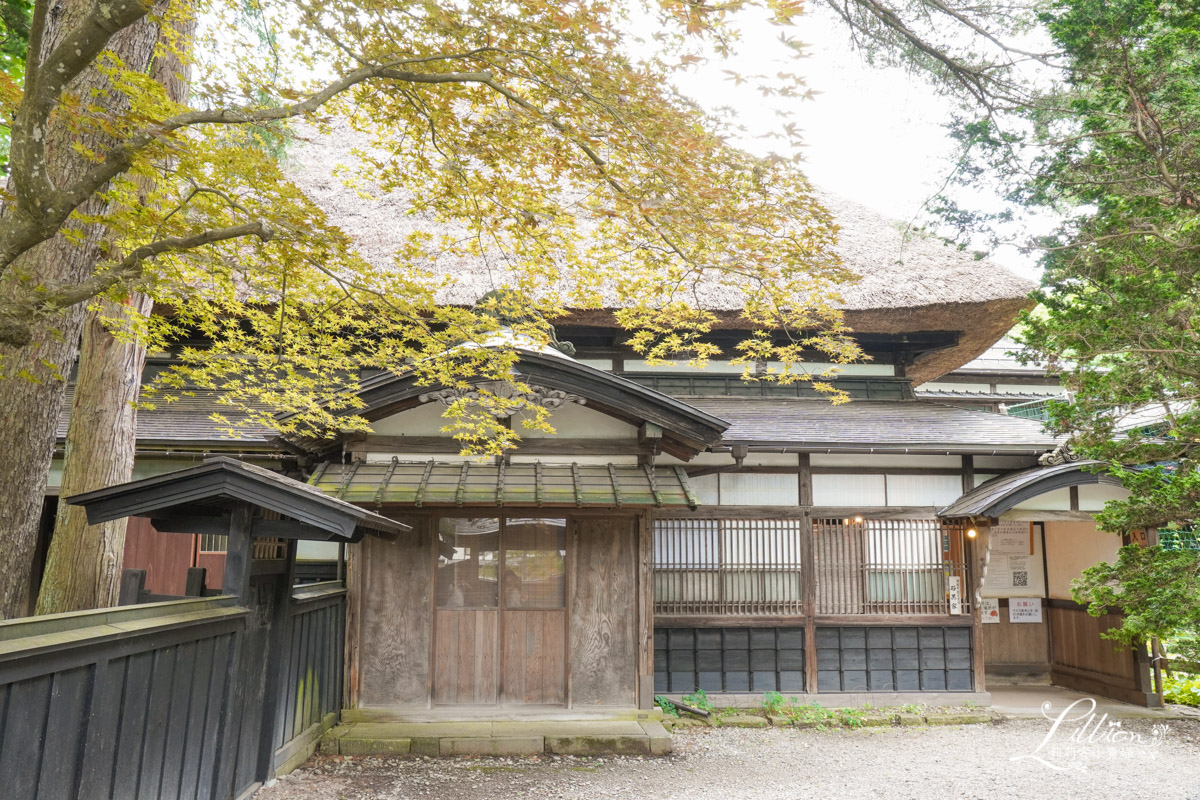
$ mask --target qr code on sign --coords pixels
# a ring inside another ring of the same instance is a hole
[[[1012,583],[1014,587],[1028,587],[1028,571],[1014,571],[1012,574]]]

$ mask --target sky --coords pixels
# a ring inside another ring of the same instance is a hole
[[[847,33],[838,20],[818,8],[798,18],[788,33],[811,45],[798,67],[810,87],[820,92],[814,100],[764,101],[750,85],[735,86],[721,70],[733,68],[742,73],[774,73],[790,52],[777,41],[781,29],[761,21],[743,24],[743,40],[731,64],[713,60],[698,66],[679,83],[682,90],[710,109],[725,105],[734,107],[740,121],[753,133],[777,129],[780,123],[770,104],[787,103],[806,141],[804,171],[816,185],[904,222],[927,223],[922,207],[935,195],[952,168],[953,147],[943,126],[949,119],[948,100],[937,95],[926,81],[901,69],[870,66],[851,49]],[[1039,276],[1033,257],[1005,246],[992,254],[991,259],[1032,280]],[[773,143],[752,136],[738,144],[764,155]]]

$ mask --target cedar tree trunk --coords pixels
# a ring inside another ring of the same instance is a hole
[[[119,318],[123,310],[104,299],[99,309],[88,310],[84,326],[67,437],[57,515],[36,607],[38,615],[113,606],[117,603],[127,523],[125,518],[93,526],[87,524],[84,509],[64,503],[62,498],[131,480],[135,458],[137,423],[136,406],[147,351],[142,343],[113,336],[103,318]],[[170,100],[181,103],[187,100],[190,64],[179,62],[174,53],[159,53],[151,67],[151,76],[165,87]],[[133,293],[124,311],[148,317],[153,302],[143,294]],[[193,16],[176,21],[180,49],[193,40],[195,24]]]
[[[33,556],[66,385],[77,354],[85,310],[81,304],[51,317],[35,319],[33,341],[24,347],[0,347],[0,485],[0,619],[21,616],[30,612],[29,588],[34,577]],[[71,243],[61,234],[41,244],[19,258],[0,281],[0,291],[9,297],[28,293],[33,286],[75,283],[89,275],[98,261],[102,229],[73,220],[66,224],[82,237]],[[50,179],[60,186],[81,175],[90,164],[71,148],[77,141],[60,113],[52,114],[46,128],[46,168]],[[157,32],[147,17],[114,35],[109,44],[129,70],[144,70],[149,67]],[[95,0],[60,0],[48,15],[40,54],[43,58],[94,5]],[[122,96],[111,91],[107,80],[96,70],[88,67],[66,90],[79,97],[95,92],[91,102],[122,110],[128,105]],[[79,209],[86,214],[103,213],[105,204],[94,196]],[[97,136],[84,143],[102,151],[107,144]]]

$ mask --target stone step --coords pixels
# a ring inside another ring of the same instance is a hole
[[[664,755],[671,752],[671,736],[657,719],[638,720],[570,720],[543,721],[513,720],[443,722],[354,722],[341,724],[328,731],[321,741],[321,753],[343,755],[508,756],[550,753],[569,755]]]

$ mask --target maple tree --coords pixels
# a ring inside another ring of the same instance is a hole
[[[355,425],[353,391],[360,367],[416,370],[427,382],[460,385],[475,375],[506,379],[515,355],[511,341],[545,342],[550,320],[566,309],[609,308],[647,357],[704,359],[716,353],[703,337],[716,318],[703,304],[705,293],[735,292],[744,299],[747,327],[793,332],[789,343],[751,336],[737,355],[784,362],[784,381],[804,375],[795,365],[811,350],[843,362],[859,355],[836,310],[835,284],[850,279],[832,251],[836,228],[789,157],[755,158],[726,144],[735,127],[671,90],[671,75],[737,36],[725,7],[678,2],[645,3],[634,27],[627,9],[598,2],[322,3],[258,2],[249,15],[238,2],[115,2],[34,3],[23,89],[12,79],[2,86],[12,149],[0,227],[0,400],[9,433],[0,471],[9,489],[0,502],[0,545],[11,558],[0,574],[0,614],[19,614],[66,375],[74,358],[85,307],[111,299],[110,329],[157,347],[197,330],[213,342],[203,353],[184,350],[179,373],[164,380],[163,392],[195,385],[220,385],[232,405],[269,410],[260,418],[296,436]],[[364,262],[345,235],[289,180],[277,153],[298,120],[322,130],[334,119],[346,120],[372,142],[360,166],[381,189],[408,192],[414,215],[457,226],[454,238],[417,227],[387,266]],[[495,343],[502,324],[491,299],[477,310],[438,303],[439,258],[494,258],[509,299],[525,312],[501,347],[461,347],[465,343]],[[475,450],[494,451],[513,442],[491,415],[464,406],[450,411],[457,433]],[[187,102],[172,99],[148,67],[167,54],[191,63],[193,79]],[[195,15],[202,23],[194,49],[172,36],[173,20]],[[142,292],[170,314],[123,313],[122,298]],[[799,3],[773,0],[762,5],[774,21],[787,25],[799,11]],[[799,94],[797,79],[785,73],[774,90]],[[652,33],[637,43],[633,27]]]

